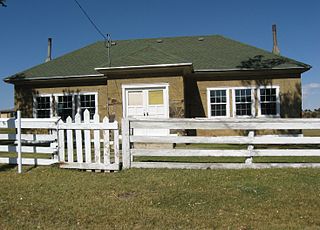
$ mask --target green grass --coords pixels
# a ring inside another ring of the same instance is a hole
[[[304,137],[305,136],[320,136],[320,130],[303,130]]]
[[[0,129],[0,134],[6,134],[11,133],[15,133],[15,129]]]
[[[246,158],[242,157],[163,157],[159,156],[155,157],[145,156],[140,156],[138,157],[134,157],[134,161],[139,162],[172,162],[195,163],[244,163]],[[253,162],[256,163],[320,163],[320,157],[253,157]]]
[[[0,165],[0,229],[136,229],[257,229],[320,229],[320,169],[279,169],[257,170],[143,170],[135,169],[113,173],[93,173],[69,170],[63,170],[56,167],[40,167],[34,168],[24,167],[24,173],[20,175],[16,173],[16,169],[6,165]]]

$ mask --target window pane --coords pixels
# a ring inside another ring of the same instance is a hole
[[[62,120],[66,120],[69,115],[72,119],[73,117],[73,110],[72,106],[73,98],[72,100],[73,96],[72,95],[68,95],[66,96],[58,96],[57,111],[57,115],[61,117]]]
[[[41,97],[36,97],[36,109],[35,107],[36,113],[36,117],[39,118],[50,118],[50,112],[51,108],[50,101],[50,96],[39,96]]]
[[[239,116],[252,116],[252,112],[251,108],[252,106],[251,89],[236,89],[235,92],[236,98],[235,96],[236,109],[236,115]]]
[[[164,104],[163,97],[163,90],[149,90],[148,93],[149,105],[160,105]]]
[[[226,90],[211,90],[210,93],[210,112],[211,116],[226,116],[227,114],[227,94]]]
[[[95,112],[96,108],[95,95],[93,94],[89,94],[91,95],[80,95],[80,113],[83,120],[83,114],[86,109],[89,111],[90,115],[90,119],[93,119],[93,117],[96,111]]]
[[[263,115],[277,115],[277,97],[276,88],[269,88],[267,89],[260,89],[261,113]]]
[[[143,106],[143,92],[141,91],[129,91],[128,94],[128,105],[131,106]]]

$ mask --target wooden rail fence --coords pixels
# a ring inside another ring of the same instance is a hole
[[[1,131],[0,136],[0,152],[5,153],[18,154],[21,149],[21,153],[30,154],[37,154],[37,157],[29,156],[31,157],[22,157],[20,161],[21,164],[32,165],[50,165],[58,162],[57,153],[58,148],[57,137],[57,124],[59,119],[55,118],[45,119],[34,119],[24,118],[20,119],[12,118],[0,118],[0,127]],[[7,164],[18,164],[18,155],[14,156],[4,156],[0,157],[0,163]],[[20,135],[19,130],[23,130]]]
[[[302,135],[267,135],[255,136],[255,131],[260,130],[285,130],[320,129],[320,119],[262,119],[255,119],[124,119],[122,123],[122,135],[123,139],[122,143],[123,165],[124,168],[187,168],[191,169],[224,168],[259,168],[282,167],[320,167],[320,163],[253,163],[253,157],[276,157],[280,156],[291,157],[301,157],[320,156],[320,150],[317,145],[320,145],[320,137],[305,137]],[[190,129],[219,130],[248,130],[249,136],[153,136],[142,135],[138,136],[133,135],[133,129],[181,129],[185,130]],[[192,163],[158,162],[138,162],[133,159],[140,156],[150,157],[243,157],[247,159],[242,163]],[[175,144],[183,143],[198,144],[236,144],[247,145],[247,149],[184,149],[162,148],[157,147],[151,148],[136,147],[136,143],[153,144]],[[311,145],[317,146],[311,149],[288,149],[274,148],[273,145],[283,145],[287,146],[294,145]],[[271,149],[257,149],[254,145],[272,145]]]

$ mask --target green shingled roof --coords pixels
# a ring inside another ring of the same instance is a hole
[[[306,64],[274,54],[270,52],[217,35],[209,36],[194,36],[147,39],[123,40],[115,41],[116,44],[111,47],[111,67],[164,64],[185,63],[192,63],[195,70],[218,70],[245,69],[298,68],[307,69],[311,67]],[[108,59],[104,41],[100,41],[85,47],[29,69],[9,77],[10,80],[22,78],[23,79],[42,77],[85,75],[97,74],[94,68],[104,67],[108,67]]]

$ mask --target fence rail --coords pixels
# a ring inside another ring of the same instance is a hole
[[[6,132],[0,135],[0,152],[14,154],[25,153],[42,154],[52,156],[52,159],[32,158],[23,158],[19,161],[19,157],[0,157],[0,163],[11,164],[25,164],[48,165],[59,162],[61,168],[72,168],[92,170],[120,170],[119,137],[119,130],[117,122],[110,122],[106,116],[101,123],[99,120],[99,115],[94,115],[93,120],[90,120],[90,114],[87,109],[84,113],[84,118],[82,121],[80,113],[76,114],[74,122],[70,116],[64,123],[60,118],[48,119],[37,119],[25,118],[21,119],[11,118],[0,119],[0,128]],[[22,134],[18,132],[19,121],[21,121],[21,129],[37,131],[33,134],[27,133]],[[38,134],[37,130],[47,129],[48,134]]]
[[[58,162],[57,153],[58,146],[57,145],[57,134],[56,130],[57,126],[58,118],[48,119],[42,119],[20,118],[19,116],[16,118],[0,118],[0,127],[4,133],[0,134],[0,152],[4,153],[17,154],[17,157],[12,157],[4,156],[0,157],[0,163],[9,164],[18,164],[18,171],[21,172],[21,165],[50,165]],[[40,154],[44,157],[34,157],[29,155],[25,158],[21,157],[21,153],[25,154]],[[23,132],[36,132],[34,133],[20,133]],[[48,134],[37,134],[43,132]]]
[[[305,137],[299,134],[273,135],[263,135],[255,136],[255,131],[262,130],[282,130],[320,129],[320,119],[288,119],[261,118],[257,119],[124,119],[122,124],[123,128],[123,164],[124,168],[130,168],[134,167],[141,168],[241,168],[293,167],[320,167],[319,163],[253,163],[253,158],[258,157],[320,157],[320,150],[318,145],[320,145],[320,137]],[[151,136],[143,135],[135,136],[133,129],[173,129],[218,130],[222,129],[248,131],[248,136],[183,136]],[[246,159],[244,163],[198,163],[156,162],[136,162],[134,158],[142,156],[147,157],[243,157]],[[176,149],[165,147],[158,147],[162,144],[184,144],[210,144],[214,145],[219,144],[246,145],[247,149]],[[270,146],[270,149],[259,149],[258,145],[263,145]],[[273,146],[277,146],[284,145],[286,149]],[[292,148],[292,145],[300,147],[301,149]],[[311,149],[305,147],[305,145],[311,145]],[[160,144],[159,146],[153,147],[152,144]]]

